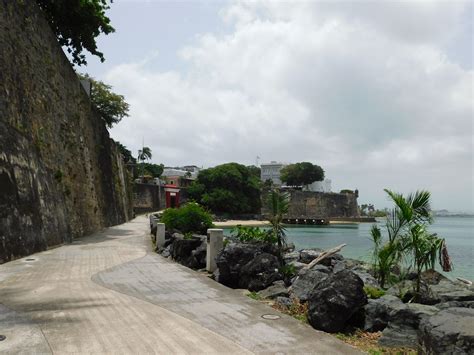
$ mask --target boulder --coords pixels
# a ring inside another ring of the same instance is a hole
[[[201,246],[203,242],[202,242],[201,238],[196,237],[186,238],[179,236],[175,236],[171,244],[169,249],[171,257],[178,262],[183,265],[192,268],[201,268],[205,266],[205,261],[204,266],[196,260],[195,255],[194,257],[193,252]]]
[[[304,249],[300,250],[299,255],[299,262],[301,262],[307,264],[318,257],[323,251],[323,250],[318,248],[314,248],[312,249]]]
[[[293,251],[295,252],[290,252],[283,254],[283,259],[287,265],[288,264],[294,262],[298,262],[299,258],[299,252],[297,251]]]
[[[306,302],[310,294],[319,283],[328,277],[329,271],[327,267],[321,265],[317,265],[313,268],[309,269],[304,269],[300,270],[297,278],[293,282],[290,291],[291,297],[297,299],[301,302]],[[322,267],[327,271],[321,271]]]
[[[242,268],[259,255],[266,252],[275,250],[270,246],[258,243],[233,243],[231,242],[216,256],[216,262],[218,270],[215,274],[215,280],[231,288],[239,288],[241,276]]]
[[[293,261],[286,264],[288,265],[292,265],[297,273],[299,273],[303,268],[307,266],[308,265],[297,261]]]
[[[434,306],[439,309],[444,309],[456,307],[473,308],[474,308],[474,301],[448,301],[450,302],[439,303]]]
[[[382,337],[378,341],[379,345],[386,347],[390,347],[399,348],[399,347],[416,348],[417,346],[418,338],[417,334],[417,330],[410,327],[405,327],[395,324],[390,323],[389,326],[384,329],[382,333]]]
[[[362,308],[367,302],[367,298],[363,288],[363,282],[356,274],[348,270],[343,270],[339,272],[332,274],[317,284],[311,293],[308,298],[308,318],[309,322],[314,328],[328,332],[336,332],[344,330],[350,318]]]
[[[364,286],[369,286],[379,288],[380,286],[377,280],[369,273],[365,271],[363,271],[359,269],[355,269],[350,271],[354,272],[354,273],[358,276],[360,277],[364,284]]]
[[[279,271],[280,264],[278,258],[274,255],[267,253],[263,253],[258,255],[243,266],[240,272],[239,284],[239,288],[245,288],[251,291],[260,291],[270,286],[273,282],[283,279],[283,275]]]
[[[259,294],[262,298],[267,299],[274,299],[278,297],[288,297],[289,295],[287,287],[285,287],[285,283],[282,281],[276,281],[269,287],[265,289],[260,291]]]
[[[470,308],[458,308],[456,307],[443,310],[428,318],[423,319],[420,324],[418,334],[419,342],[424,353],[435,354],[474,354],[474,309]]]
[[[401,300],[397,297],[390,295],[386,295],[376,299],[369,299],[367,305],[363,308],[365,308],[365,321],[364,330],[372,332],[380,331],[386,328],[388,324],[390,319],[389,315],[394,309],[401,308],[405,306]]]

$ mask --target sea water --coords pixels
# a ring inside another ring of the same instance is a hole
[[[342,249],[341,253],[344,257],[358,259],[367,261],[371,261],[371,250],[373,245],[370,236],[370,230],[373,223],[342,223],[323,226],[289,225],[286,229],[287,241],[295,244],[296,249],[315,248],[328,249],[344,243],[348,244]],[[445,274],[451,278],[462,277],[474,281],[474,217],[436,217],[434,223],[429,227],[429,231],[433,233],[437,233],[439,237],[445,238],[454,267],[454,271]],[[384,226],[384,219],[378,219],[377,223],[383,231]],[[225,234],[230,232],[226,229]]]

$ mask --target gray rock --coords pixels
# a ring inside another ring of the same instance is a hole
[[[239,286],[241,288],[245,288],[251,291],[260,291],[270,286],[273,282],[283,279],[283,275],[279,271],[280,264],[278,258],[274,255],[267,253],[262,253],[243,266],[240,273]]]
[[[459,301],[448,301],[450,302],[439,303],[434,306],[439,309],[444,309],[456,307],[473,308],[474,308],[474,301],[463,301],[465,302]]]
[[[431,354],[474,354],[474,309],[470,308],[450,308],[441,311],[431,317],[423,319],[420,324],[418,333],[419,341],[424,352]]]
[[[369,286],[379,288],[380,286],[378,282],[370,273],[363,271],[359,269],[352,269],[354,270],[350,270],[360,277],[363,282],[364,282],[364,286]]]
[[[297,261],[293,261],[286,264],[291,265],[295,268],[295,269],[298,274],[305,266],[307,266],[308,265]]]
[[[243,267],[253,260],[259,255],[263,253],[268,253],[268,251],[272,251],[272,246],[260,244],[240,243],[230,243],[216,256],[216,262],[219,272],[215,273],[217,281],[229,287],[235,288],[239,288],[241,277]],[[271,282],[266,286],[264,288],[271,284]],[[247,288],[245,285],[243,288]]]
[[[292,251],[294,252],[285,253],[283,256],[283,260],[284,260],[286,264],[294,262],[297,262],[299,259],[299,252],[297,251]]]
[[[273,285],[265,289],[260,291],[259,294],[262,298],[270,299],[274,299],[278,297],[288,297],[289,295],[288,290],[283,281],[277,281],[273,283]]]
[[[300,270],[297,278],[293,282],[290,291],[291,297],[297,299],[302,302],[306,302],[310,294],[317,285],[322,281],[328,277],[328,273],[320,271],[314,268],[309,269],[304,269]]]
[[[401,300],[397,297],[390,295],[385,295],[378,299],[369,299],[367,304],[365,307],[365,323],[364,330],[369,331],[380,331],[386,328],[390,320],[389,314],[395,309],[405,308],[405,306]]]
[[[367,298],[363,289],[363,282],[357,275],[348,270],[344,270],[331,275],[320,282],[318,284],[311,293],[308,298],[308,318],[309,322],[314,328],[328,332],[335,332],[342,331],[346,326],[351,317],[359,311],[367,302]]]
[[[299,260],[300,262],[308,264],[309,263],[320,255],[323,251],[324,250],[317,248],[313,248],[315,249],[304,249],[300,250],[299,255]]]
[[[394,324],[390,324],[387,328],[383,329],[382,336],[378,341],[379,345],[386,347],[401,347],[416,348],[418,341],[417,330],[409,327],[405,327]]]

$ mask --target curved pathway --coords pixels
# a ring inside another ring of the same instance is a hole
[[[208,278],[151,252],[147,218],[139,217],[130,222],[78,240],[71,244],[0,265],[0,333],[7,337],[0,345],[0,353],[152,354],[218,354],[273,353],[354,353],[358,351],[326,334],[319,332],[283,314],[280,320],[264,320],[261,315],[275,312],[268,307],[214,282]]]

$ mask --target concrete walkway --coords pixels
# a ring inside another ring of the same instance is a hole
[[[12,262],[0,266],[0,334],[7,336],[6,340],[0,342],[0,353],[149,354],[153,353],[170,354],[318,353],[323,354],[357,353],[357,350],[324,333],[318,332],[294,319],[283,315],[277,320],[265,320],[261,316],[265,314],[278,314],[272,308],[241,295],[239,291],[229,289],[211,280],[204,275],[188,269],[151,252],[147,220],[142,216],[133,221],[78,240],[71,245],[67,245]]]

